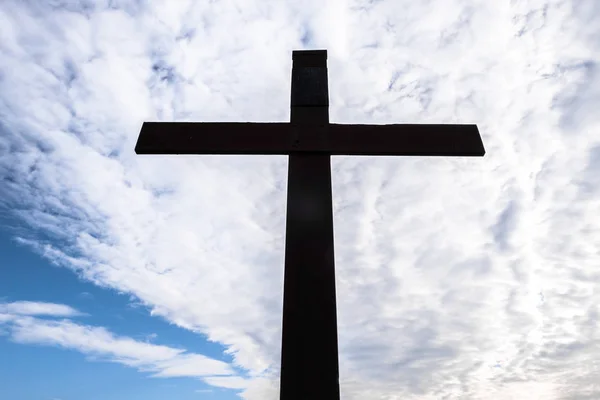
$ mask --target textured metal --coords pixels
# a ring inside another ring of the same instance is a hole
[[[351,125],[329,124],[326,50],[293,51],[291,103],[291,123],[242,123],[144,122],[135,148],[136,154],[288,154],[289,158],[286,229],[280,396],[282,400],[318,399],[339,400],[338,355],[331,176],[330,155],[448,156],[484,156],[485,150],[476,125]]]

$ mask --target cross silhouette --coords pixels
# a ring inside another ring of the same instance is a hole
[[[329,123],[327,60],[327,50],[292,51],[291,123],[144,122],[135,148],[136,154],[289,154],[285,249],[285,257],[280,396],[281,400],[320,399],[339,400],[339,383],[332,199],[330,155],[445,156],[484,156],[485,150],[476,125],[403,124],[381,125],[349,125]]]

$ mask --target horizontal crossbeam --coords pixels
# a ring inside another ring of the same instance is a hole
[[[213,123],[191,122],[144,122],[135,148],[136,154],[217,154],[256,155],[316,154],[370,156],[483,156],[485,151],[478,129],[476,125],[421,124],[359,125],[332,124],[317,126],[298,126],[288,123]]]

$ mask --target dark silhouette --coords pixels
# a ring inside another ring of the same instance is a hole
[[[281,400],[320,399],[339,400],[337,325],[334,260],[332,199],[330,155],[480,156],[486,154],[476,125],[342,125],[329,123],[328,103],[327,50],[293,51],[290,123],[236,123],[144,122],[135,150],[139,154],[289,154],[288,188],[287,201],[280,396]]]

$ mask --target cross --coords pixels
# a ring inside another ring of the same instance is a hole
[[[280,388],[280,400],[318,399],[339,400],[337,324],[335,284],[332,196],[330,155],[407,156],[483,156],[485,152],[477,125],[398,124],[386,125],[346,125],[329,123],[328,97],[327,50],[310,50],[292,52],[291,111],[290,123],[148,122],[144,122],[135,148],[136,154],[238,154],[289,155],[286,224]]]

